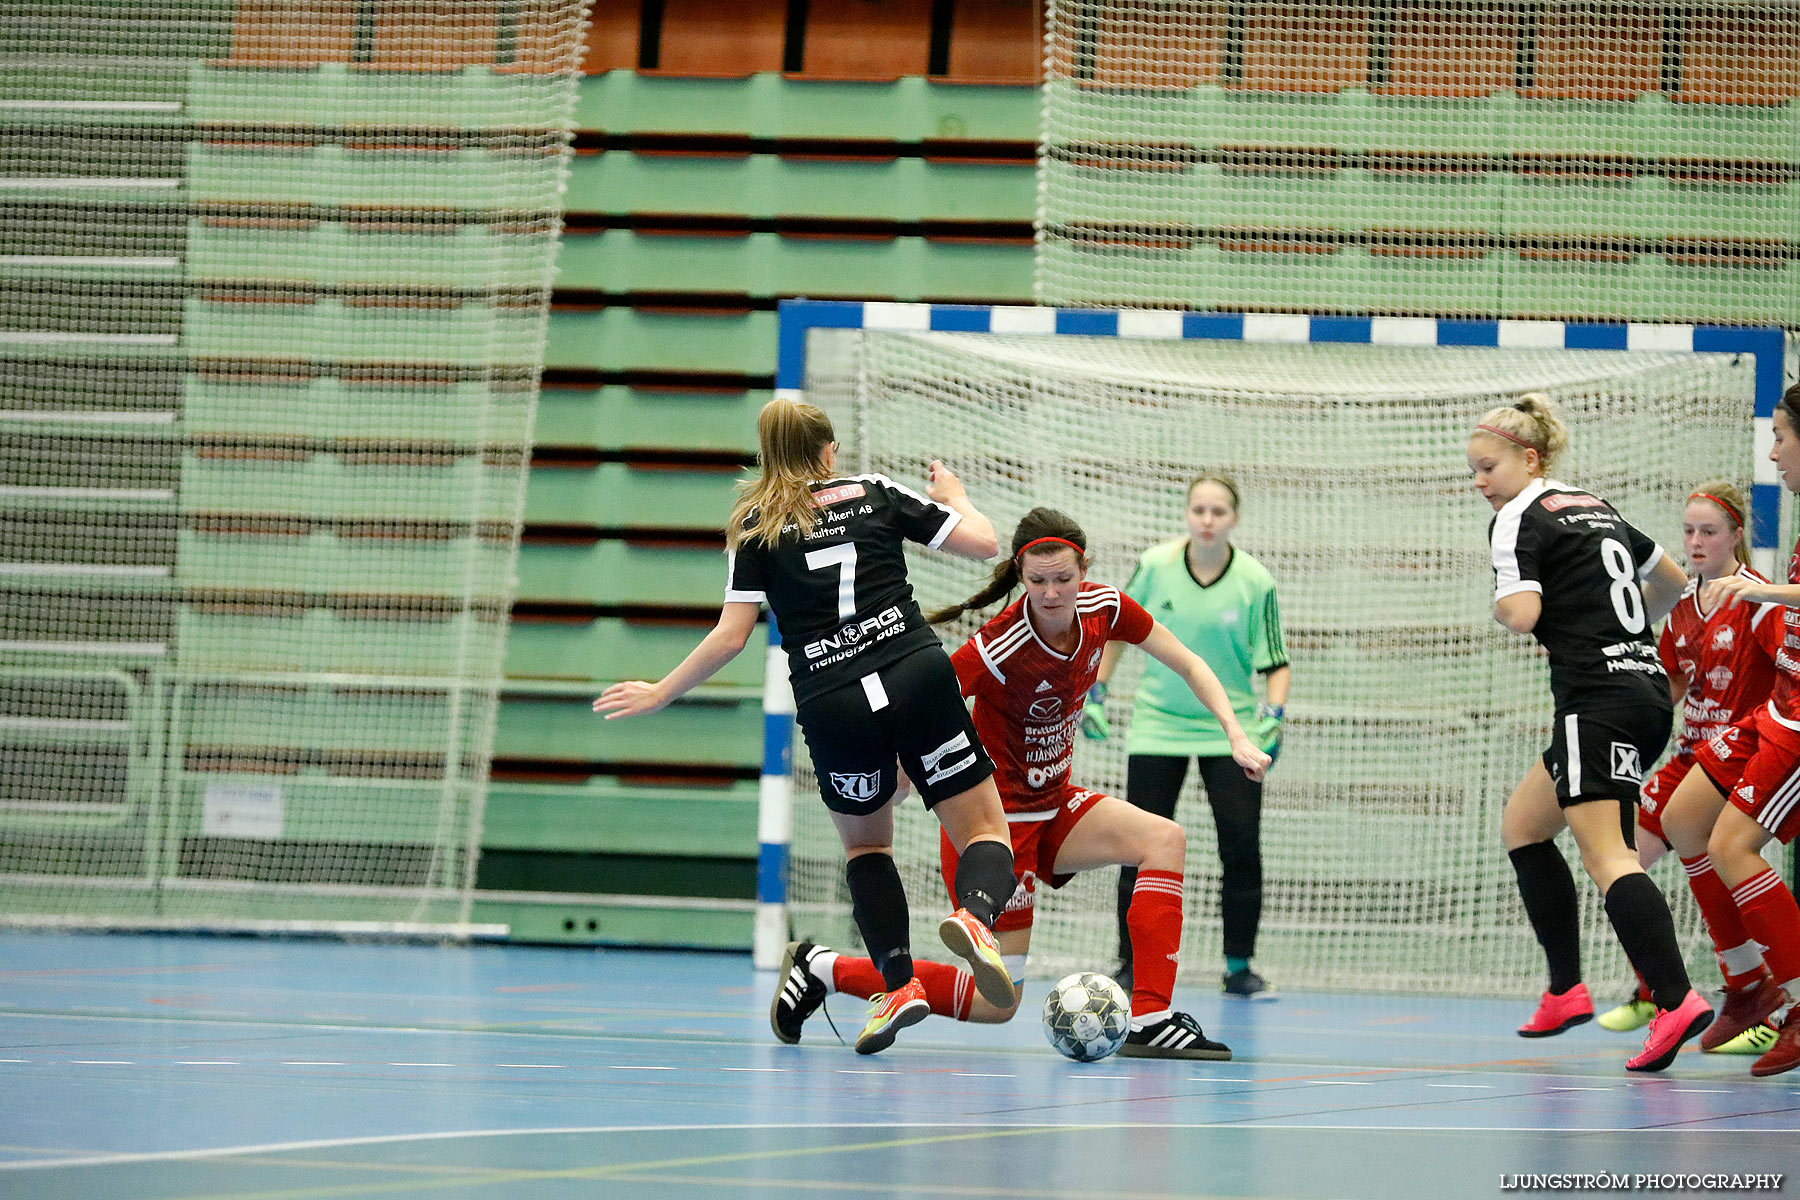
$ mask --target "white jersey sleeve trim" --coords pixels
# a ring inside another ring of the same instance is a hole
[[[1641,582],[1648,577],[1663,559],[1668,557],[1666,550],[1658,543],[1653,543],[1653,553],[1647,556],[1647,561],[1638,567],[1638,578]]]
[[[766,602],[766,593],[761,591],[746,591],[727,588],[724,594],[724,601],[728,603],[737,602],[761,604]]]
[[[948,515],[944,523],[930,541],[926,543],[929,548],[939,549],[950,534],[963,520],[962,514],[943,506],[939,507],[945,507]]]
[[[946,520],[926,545],[933,549],[940,549],[943,542],[963,519],[962,514],[922,493],[879,472],[872,472],[848,477],[852,479],[876,482],[880,485],[908,495],[922,504],[938,509],[946,514]]]
[[[991,656],[988,644],[982,636],[978,634],[973,640],[977,651],[983,663],[996,680],[1002,684],[1006,684],[1006,678],[999,668],[997,661]]]
[[[1501,508],[1496,517],[1491,536],[1492,563],[1495,573],[1495,600],[1526,591],[1542,593],[1541,583],[1522,579],[1517,557],[1517,545],[1520,526],[1524,512],[1546,487],[1542,479],[1535,480]]]

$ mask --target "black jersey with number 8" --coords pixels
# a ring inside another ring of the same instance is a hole
[[[1658,543],[1631,525],[1604,500],[1565,484],[1539,479],[1498,510],[1489,531],[1497,600],[1520,592],[1539,592],[1543,610],[1532,633],[1549,654],[1552,691],[1558,710],[1586,706],[1597,701],[1671,704],[1666,676],[1656,653],[1652,626],[1640,585],[1665,553]]]
[[[939,644],[915,602],[907,575],[903,544],[907,539],[937,549],[961,520],[958,512],[880,474],[868,473],[812,483],[817,510],[814,527],[802,538],[796,524],[788,524],[775,546],[745,539],[730,556],[725,601],[768,602],[789,658],[790,676],[797,702],[850,683],[922,647]]]

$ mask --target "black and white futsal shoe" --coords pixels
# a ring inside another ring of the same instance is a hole
[[[1134,1027],[1117,1053],[1126,1057],[1165,1058],[1228,1061],[1232,1059],[1232,1051],[1223,1044],[1208,1039],[1198,1022],[1185,1012],[1172,1012],[1165,1018],[1139,1029]]]
[[[790,943],[787,947],[778,973],[778,985],[770,1008],[770,1023],[775,1036],[783,1043],[794,1044],[800,1041],[803,1023],[826,1001],[827,989],[809,970],[810,961],[824,948],[805,941]]]

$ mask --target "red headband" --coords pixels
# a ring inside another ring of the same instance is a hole
[[[1511,442],[1523,448],[1539,452],[1541,457],[1543,452],[1537,447],[1515,435],[1503,429],[1487,424],[1478,424],[1477,429],[1493,434]]]
[[[1053,536],[1046,536],[1029,541],[1018,550],[1015,555],[1015,561],[1021,558],[1027,552],[1036,547],[1047,544],[1055,544],[1072,549],[1076,552],[1078,559],[1085,557],[1085,550],[1080,546],[1064,538]]]
[[[1705,499],[1717,505],[1731,517],[1739,528],[1743,527],[1744,522],[1742,514],[1737,507],[1710,493],[1696,491],[1690,495],[1689,499]]]

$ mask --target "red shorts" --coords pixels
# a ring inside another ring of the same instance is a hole
[[[1686,776],[1694,764],[1694,758],[1683,752],[1666,763],[1645,782],[1640,792],[1636,817],[1638,828],[1654,836],[1667,845],[1668,840],[1662,829],[1662,813],[1677,787]]]
[[[1716,735],[1697,746],[1694,752],[1696,763],[1707,777],[1722,794],[1729,796],[1736,787],[1750,761],[1757,752],[1761,742],[1762,724],[1768,721],[1761,708],[1754,713],[1719,731]]]
[[[1791,842],[1800,832],[1800,731],[1786,727],[1772,717],[1765,708],[1759,710],[1755,724],[1756,746],[1728,794],[1730,803],[1749,816],[1783,844]]]
[[[1073,873],[1048,874],[1065,839],[1105,793],[1065,785],[1059,805],[1048,813],[1008,814],[1017,887],[993,926],[996,931],[1028,929],[1033,925],[1036,884],[1042,878],[1053,888],[1061,888],[1073,877]],[[940,832],[941,870],[954,906],[956,897],[954,881],[959,858],[947,834]]]

